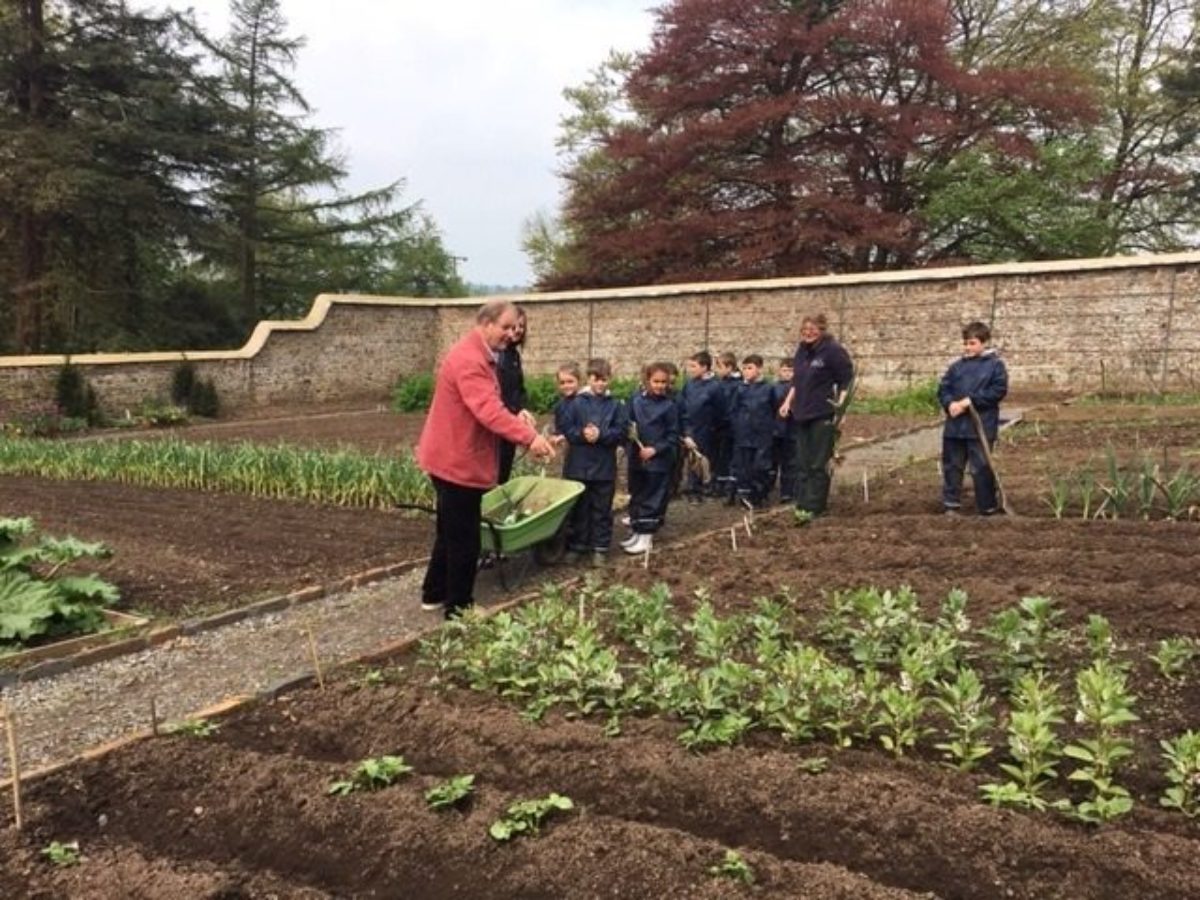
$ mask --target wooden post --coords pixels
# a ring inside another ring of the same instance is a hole
[[[317,652],[315,640],[311,626],[306,626],[306,631],[309,649],[319,689],[323,691],[325,687],[322,670]]]
[[[23,820],[20,787],[21,778],[17,746],[15,713],[4,704],[0,709],[0,714],[4,719],[7,735],[7,742],[11,773],[15,825],[18,831],[23,829]]]

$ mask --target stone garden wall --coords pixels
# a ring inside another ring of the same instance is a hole
[[[808,311],[828,313],[834,330],[855,356],[866,389],[880,391],[936,376],[959,350],[961,324],[975,317],[991,322],[1015,385],[1127,390],[1200,389],[1200,253],[758,281],[662,286],[519,296],[530,314],[530,339],[524,354],[527,372],[552,372],[560,362],[602,355],[613,361],[619,375],[633,375],[644,362],[659,359],[680,361],[699,348],[761,354],[768,360],[791,353],[800,318]],[[245,346],[235,351],[79,355],[73,357],[113,413],[168,394],[172,371],[185,358],[194,362],[201,377],[213,377],[225,408],[265,407],[282,403],[382,401],[398,376],[432,371],[440,354],[471,324],[480,297],[453,301],[321,294],[303,321],[261,323]],[[0,405],[50,398],[63,356],[0,357]]]

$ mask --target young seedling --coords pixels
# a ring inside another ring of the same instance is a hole
[[[709,867],[708,871],[711,876],[727,878],[749,885],[754,883],[754,875],[752,870],[739,852],[727,848],[721,861]]]
[[[1095,475],[1089,467],[1076,474],[1076,483],[1081,503],[1081,519],[1088,520],[1093,516],[1093,507],[1097,498],[1098,486]]]
[[[797,763],[798,770],[804,774],[812,776],[821,774],[828,770],[829,766],[829,761],[828,757],[822,756],[804,758]]]
[[[504,817],[493,822],[489,828],[489,835],[497,841],[504,842],[525,834],[537,834],[544,819],[555,810],[568,811],[574,808],[573,800],[567,797],[554,792],[543,798],[517,801],[509,806]]]
[[[1089,728],[1091,735],[1063,748],[1063,755],[1082,763],[1068,776],[1071,781],[1081,781],[1091,786],[1093,796],[1076,806],[1075,815],[1082,820],[1094,823],[1104,822],[1129,812],[1133,804],[1127,790],[1113,782],[1117,763],[1133,753],[1132,740],[1121,735],[1123,727],[1139,720],[1132,710],[1134,698],[1127,689],[1125,673],[1103,660],[1096,660],[1090,667],[1078,673],[1076,681],[1078,699],[1075,721]]]
[[[444,809],[453,807],[470,797],[474,789],[475,776],[472,774],[456,775],[425,792],[425,798],[429,806],[436,810]]]
[[[921,695],[919,688],[902,675],[900,682],[886,685],[879,693],[879,712],[874,723],[881,731],[880,742],[898,758],[904,755],[905,750],[915,747],[917,742],[928,730],[918,724],[929,702],[928,698]]]
[[[793,522],[799,527],[803,527],[811,524],[815,517],[812,512],[796,507],[793,512]]]
[[[70,867],[78,864],[81,858],[80,847],[78,841],[62,842],[55,840],[41,850],[41,854],[46,857],[51,864],[58,867]]]
[[[1188,666],[1196,656],[1198,652],[1196,639],[1185,637],[1174,637],[1164,639],[1160,641],[1155,652],[1150,654],[1150,658],[1154,661],[1161,675],[1169,681],[1174,681],[1182,679]]]
[[[219,730],[220,725],[207,719],[188,719],[168,725],[164,730],[169,734],[176,734],[198,738],[206,738],[215,734]]]
[[[383,669],[370,669],[363,672],[354,683],[354,686],[359,689],[377,688],[387,684],[388,678]]]
[[[1056,519],[1060,520],[1064,517],[1071,498],[1072,480],[1066,476],[1050,476],[1050,493],[1046,501]]]
[[[1014,707],[1008,727],[1008,743],[1013,763],[1001,763],[1000,767],[1012,780],[999,784],[994,783],[982,785],[980,789],[986,800],[994,805],[1015,805],[1043,811],[1049,805],[1043,796],[1044,789],[1057,776],[1056,763],[1062,752],[1053,726],[1063,723],[1061,706],[1057,698],[1057,688],[1039,673],[1021,676],[1012,699]]]
[[[347,779],[333,782],[328,789],[327,794],[341,796],[360,791],[375,791],[391,785],[401,777],[412,772],[412,767],[407,764],[402,756],[384,756],[376,758],[369,758],[359,763]]]
[[[1200,817],[1200,732],[1190,730],[1173,739],[1159,742],[1168,765],[1166,776],[1171,784],[1159,801],[1162,806],[1180,811],[1191,818]]]
[[[985,696],[982,681],[973,669],[965,667],[959,670],[954,682],[939,682],[935,704],[949,720],[950,726],[944,742],[935,745],[953,766],[961,771],[970,771],[981,760],[991,753],[993,748],[982,739],[995,722],[990,712],[992,701]]]

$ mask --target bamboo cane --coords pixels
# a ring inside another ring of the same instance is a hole
[[[317,651],[315,640],[311,626],[306,626],[306,630],[308,645],[319,689],[324,690],[325,685],[321,666]]]
[[[21,778],[16,733],[16,715],[5,705],[0,705],[0,714],[4,719],[7,735],[7,742],[10,765],[12,776],[12,789],[15,825],[17,830],[23,830],[23,817],[20,788]]]

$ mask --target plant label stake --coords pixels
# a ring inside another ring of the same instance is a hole
[[[731,526],[730,531],[730,537],[731,541],[732,551],[736,553],[738,549],[736,535],[736,526]]]
[[[307,626],[306,629],[307,638],[310,654],[319,689],[324,690],[324,680],[319,658],[317,652],[315,640],[311,626]]]
[[[863,500],[864,504],[869,503],[869,482],[868,473],[865,468],[862,473],[862,482]]]
[[[21,778],[17,748],[16,727],[16,715],[6,706],[0,706],[0,714],[3,718],[7,734],[7,743],[10,763],[15,825],[18,831],[23,829],[23,820],[20,787]]]
[[[644,553],[643,560],[643,568],[644,570],[649,568],[650,562],[651,552],[650,548],[647,548]]]
[[[745,529],[747,537],[752,537],[753,533],[751,525],[751,518],[749,514],[743,515],[743,525]]]

